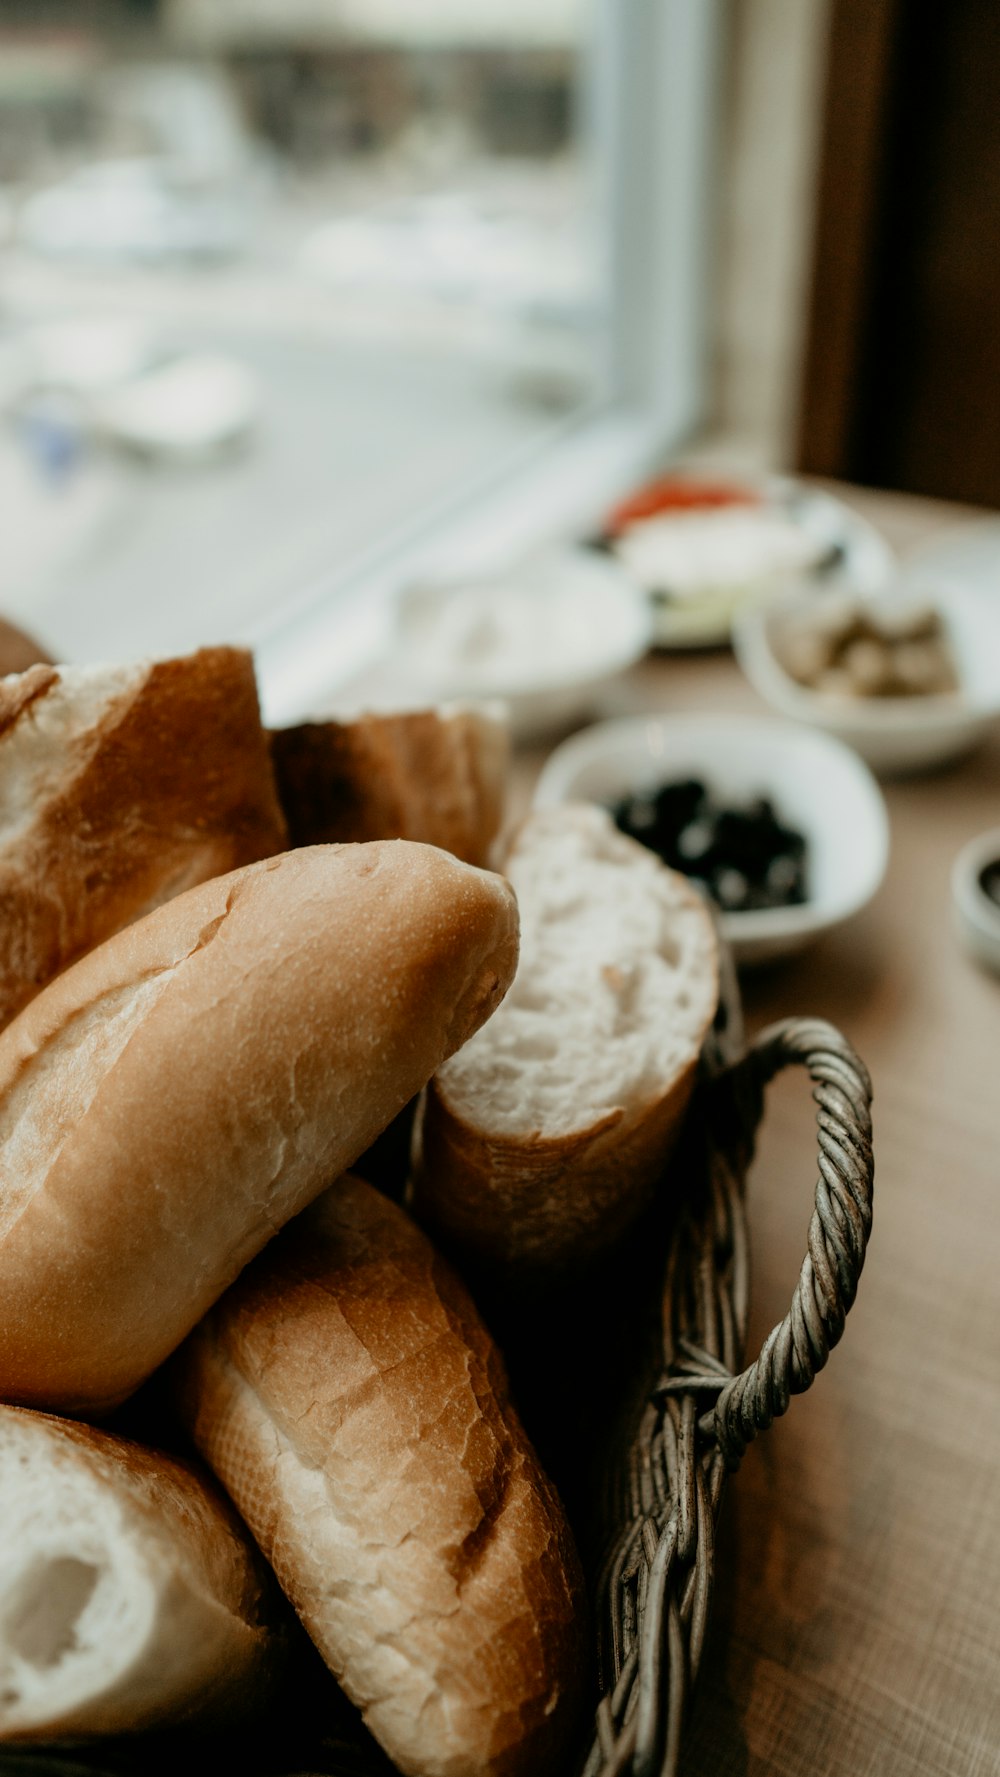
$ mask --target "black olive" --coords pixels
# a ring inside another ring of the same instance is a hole
[[[657,853],[667,865],[686,874],[724,910],[732,912],[800,904],[808,898],[805,836],[781,820],[770,798],[760,794],[739,807],[718,802],[702,781],[692,778],[673,781],[622,800],[612,811],[619,828]],[[1000,902],[1000,859],[997,864],[997,897]]]
[[[720,906],[727,911],[738,911],[746,908],[750,898],[750,884],[741,871],[732,867],[719,869],[715,879],[715,896]]]
[[[678,855],[689,864],[703,861],[711,851],[716,841],[714,826],[703,819],[696,819],[689,822],[679,834],[676,847]]]

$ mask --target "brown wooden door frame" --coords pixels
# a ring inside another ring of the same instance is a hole
[[[898,0],[833,0],[811,307],[801,398],[798,467],[860,482],[1000,508],[1000,7],[997,0],[952,0],[934,7]]]
[[[804,472],[834,476],[850,476],[859,384],[863,375],[876,245],[884,186],[887,124],[893,99],[894,55],[902,0],[832,0],[806,350],[801,385],[797,467]]]

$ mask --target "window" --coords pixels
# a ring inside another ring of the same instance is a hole
[[[401,577],[528,546],[538,536],[585,527],[605,501],[693,422],[701,402],[716,25],[714,0],[332,0],[120,0],[87,10],[38,0],[6,6],[0,34],[0,186],[8,236],[2,314],[0,488],[14,520],[14,545],[0,587],[6,609],[71,657],[177,651],[207,640],[246,640],[256,647],[268,713],[278,721],[321,702],[353,660],[374,646]]]

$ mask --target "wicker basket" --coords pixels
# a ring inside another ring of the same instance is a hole
[[[670,1242],[661,1295],[661,1359],[621,1469],[613,1516],[618,1526],[596,1588],[600,1704],[582,1777],[674,1777],[687,1701],[700,1664],[714,1574],[714,1535],[726,1473],[738,1467],[748,1443],[787,1410],[792,1395],[807,1390],[841,1336],[862,1268],[872,1220],[871,1088],[866,1070],[840,1033],[821,1020],[792,1019],[770,1027],[735,1060],[730,1046],[712,1045],[689,1133],[689,1154],[697,1154],[696,1182]],[[818,1110],[819,1173],[806,1253],[787,1316],[770,1332],[755,1362],[740,1372],[748,1307],[748,1244],[743,1186],[763,1108],[764,1087],[779,1071],[794,1064],[808,1069]]]
[[[681,1214],[670,1224],[655,1210],[633,1246],[599,1277],[541,1305],[516,1304],[516,1319],[498,1325],[532,1434],[569,1504],[594,1581],[599,1703],[578,1769],[584,1777],[671,1777],[677,1768],[684,1715],[704,1644],[713,1579],[715,1529],[726,1473],[737,1468],[747,1444],[809,1386],[841,1335],[862,1267],[873,1213],[870,1086],[866,1070],[841,1035],[820,1020],[793,1019],[774,1026],[744,1048],[736,987],[730,966],[715,1030],[703,1054],[702,1078],[687,1120],[682,1154],[672,1167],[691,1179]],[[302,1683],[277,1722],[223,1743],[117,1742],[66,1755],[0,1752],[0,1777],[91,1777],[97,1772],[149,1777],[186,1767],[239,1771],[246,1777],[325,1773],[330,1777],[385,1777],[392,1769],[306,1648]],[[788,1315],[769,1335],[755,1362],[740,1372],[748,1306],[748,1244],[743,1189],[769,1080],[791,1064],[808,1069],[818,1110],[819,1172],[807,1249]],[[565,1411],[553,1426],[549,1409],[557,1395]]]

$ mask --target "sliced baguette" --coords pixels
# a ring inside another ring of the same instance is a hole
[[[35,638],[8,621],[0,617],[0,676],[19,674],[36,664],[53,664],[49,655]]]
[[[91,953],[39,994],[0,1039],[0,1398],[67,1412],[98,1413],[121,1401],[162,1361],[275,1231],[363,1152],[444,1059],[489,1015],[514,974],[517,946],[517,907],[506,883],[430,847],[388,841],[374,845],[309,848],[255,865],[190,891]]]
[[[617,1238],[642,1210],[669,1156],[692,1090],[701,1044],[714,1016],[718,989],[717,948],[712,920],[696,891],[646,849],[621,834],[604,811],[590,806],[569,806],[534,813],[521,829],[505,867],[519,898],[522,927],[521,957],[514,985],[496,1019],[435,1075],[417,1116],[412,1197],[418,1216],[461,1249],[486,1264],[550,1267],[582,1262]]]
[[[579,1560],[561,1509],[510,1405],[502,1362],[463,1288],[404,1213],[361,1180],[344,1178],[277,1239],[198,1328],[177,1358],[180,1406],[197,1443],[256,1537],[316,1645],[400,1771],[415,1777],[533,1777],[561,1770],[575,1734],[587,1670]]]
[[[0,950],[0,1027],[75,958],[188,887],[285,849],[285,830],[260,717],[252,659],[243,649],[211,648],[181,659],[124,666],[37,666],[0,682],[0,915],[5,939]]]
[[[280,797],[292,845],[400,837],[436,844],[473,864],[485,864],[502,819],[509,744],[507,725],[486,706],[453,706],[435,710],[363,715],[350,722],[314,722],[272,733],[271,744]]]
[[[114,1734],[196,1721],[213,1727],[255,1711],[267,1701],[281,1669],[288,1638],[281,1626],[281,1599],[265,1566],[226,1500],[199,1469],[122,1439],[53,1417],[2,1405],[0,1425],[0,1740],[15,1741]]]

